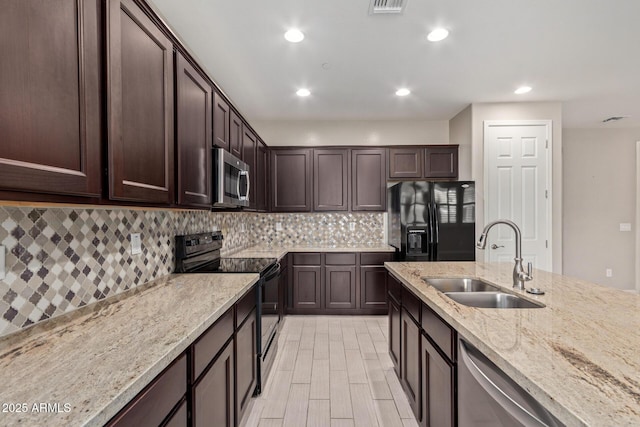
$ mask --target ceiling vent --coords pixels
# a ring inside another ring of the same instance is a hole
[[[402,14],[406,6],[407,0],[371,0],[369,12],[371,14]]]

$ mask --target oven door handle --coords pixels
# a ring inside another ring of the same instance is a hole
[[[265,282],[271,280],[279,275],[281,270],[281,266],[279,262],[277,262],[274,266],[269,269],[265,274],[264,279]]]

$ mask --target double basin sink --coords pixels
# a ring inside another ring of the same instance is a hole
[[[453,300],[461,304],[473,307],[498,309],[509,308],[544,308],[543,304],[536,303],[512,294],[502,292],[499,288],[479,279],[471,278],[423,278],[424,281]]]

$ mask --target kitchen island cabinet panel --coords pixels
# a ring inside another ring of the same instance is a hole
[[[107,24],[107,93],[109,180],[109,195],[111,199],[164,204],[171,204],[174,199],[174,191],[173,52],[173,43],[132,0],[115,0],[108,3]]]
[[[101,192],[101,148],[102,138],[100,62],[100,25],[102,17],[101,2],[96,0],[61,0],[54,2],[22,0],[3,2],[0,18],[0,127],[3,136],[0,145],[0,189],[6,190],[87,196],[99,196]]]
[[[177,135],[176,154],[177,174],[178,204],[186,206],[210,208],[212,203],[211,152],[211,108],[212,88],[206,80],[180,53],[176,53],[176,57]]]
[[[236,398],[234,377],[235,369],[235,355],[233,342],[229,342],[204,376],[195,386],[193,390],[193,425],[197,427],[207,427],[212,426],[235,427],[235,412]]]
[[[257,328],[256,310],[254,309],[242,325],[237,329],[235,338],[236,348],[235,352],[236,358],[236,408],[237,420],[241,420],[243,415],[246,410],[255,389],[257,380]]]
[[[399,379],[402,379],[402,372],[400,368],[401,358],[401,309],[399,303],[392,298],[390,293],[388,318],[389,328],[388,332],[389,348],[389,354],[394,366],[394,369]]]
[[[421,376],[421,336],[420,327],[410,315],[408,311],[403,307],[401,311],[401,362],[400,366],[401,372],[401,382],[409,401],[412,410],[418,421],[421,421],[421,385],[422,381]]]
[[[150,426],[156,427],[161,424],[184,397],[187,389],[187,358],[184,354],[177,359],[165,370],[124,409],[108,423],[108,427]]]
[[[451,427],[455,426],[455,365],[441,355],[431,343],[427,336],[423,334],[421,338],[421,367],[422,371],[421,380],[422,401],[421,404],[422,421],[421,426],[426,427],[434,426],[443,427]]]

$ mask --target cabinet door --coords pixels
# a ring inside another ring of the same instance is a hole
[[[186,401],[181,404],[181,405],[177,411],[170,418],[163,427],[188,427],[188,406]]]
[[[222,148],[228,151],[230,150],[230,117],[231,111],[229,105],[218,93],[214,93],[213,110],[213,142],[214,146]]]
[[[387,280],[388,274],[384,266],[360,266],[360,308],[365,309],[374,309],[386,311],[387,307]]]
[[[457,178],[458,174],[458,145],[450,145],[448,146],[434,146],[425,148],[425,167],[424,172],[425,178]]]
[[[260,211],[268,211],[268,205],[269,177],[268,171],[269,155],[268,150],[266,145],[260,141],[259,141],[257,149],[256,170],[255,177],[256,187],[254,191],[254,196],[256,200],[256,209]]]
[[[351,154],[352,158],[352,186],[351,203],[353,211],[384,211],[386,207],[386,149],[354,149]]]
[[[210,85],[180,53],[176,53],[176,85],[177,107],[176,121],[177,131],[177,175],[178,201],[180,205],[211,208],[211,202],[211,94],[212,90]]]
[[[313,178],[314,188],[314,203],[313,207],[315,211],[346,211],[348,208],[349,150],[345,149],[330,150],[326,149],[314,149],[313,155],[314,161],[314,174]]]
[[[234,374],[235,370],[234,361],[234,347],[233,342],[229,342],[199,383],[193,388],[193,425],[197,427],[219,426],[224,427],[235,427],[235,393]]]
[[[232,110],[231,109],[230,118],[230,126],[229,147],[229,151],[235,156],[241,159],[243,154],[243,149],[242,145],[243,139],[243,123],[241,117]]]
[[[395,371],[398,377],[402,379],[402,373],[400,368],[401,358],[401,310],[399,306],[390,295],[389,302],[389,313],[388,311],[389,329],[388,333],[389,337],[389,354],[393,362]]]
[[[322,308],[321,299],[321,266],[303,266],[295,265],[292,267],[293,275],[293,309],[318,309]]]
[[[313,176],[312,171],[312,149],[288,149],[286,150],[271,150],[271,160],[270,164],[271,170],[271,207],[274,212],[310,212],[312,205],[312,188],[311,184]]]
[[[257,376],[257,349],[256,344],[257,332],[256,311],[254,309],[243,324],[239,328],[236,333],[236,403],[238,422],[240,422],[254,392],[256,386]],[[209,424],[213,426],[218,424]]]
[[[402,344],[401,355],[402,359],[401,364],[401,381],[413,412],[417,420],[421,421],[421,396],[420,392],[421,386],[421,366],[420,362],[421,350],[421,333],[418,324],[414,321],[406,310],[402,307],[401,323],[402,327],[401,346]]]
[[[243,161],[249,166],[249,181],[250,185],[248,197],[250,202],[249,209],[255,209],[257,205],[255,194],[256,194],[256,175],[257,177],[256,162],[257,136],[247,127],[243,125],[243,143],[242,141]]]
[[[1,131],[0,154],[0,189],[91,196],[98,196],[101,192],[100,174],[101,124],[100,40],[101,2],[96,0],[60,0],[55,2],[23,0],[3,2],[0,17],[0,126]]]
[[[109,194],[112,199],[168,204],[173,202],[174,188],[173,75],[173,45],[169,39],[132,0],[113,0],[108,2],[107,31],[107,72],[108,118]]]
[[[414,148],[395,148],[389,149],[389,178],[393,179],[416,178],[421,178],[423,175],[423,147],[416,147]]]
[[[325,266],[325,307],[328,309],[356,309],[356,266]]]
[[[455,373],[455,369],[453,365],[441,356],[425,335],[422,335],[421,363],[422,365],[422,421],[421,425],[425,427],[453,427],[455,416]]]

